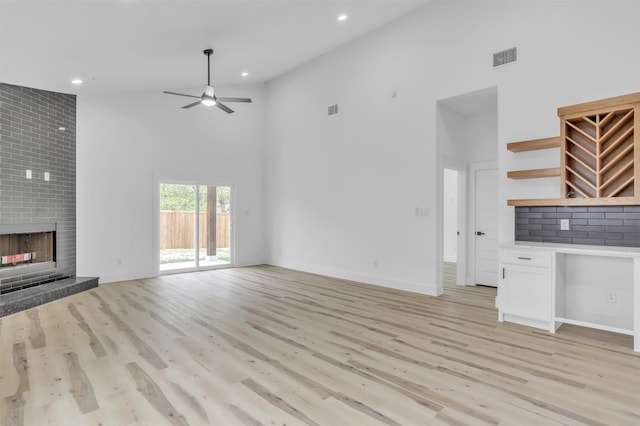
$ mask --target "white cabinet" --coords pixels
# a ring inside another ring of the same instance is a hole
[[[500,276],[498,292],[499,320],[512,322],[553,331],[554,323],[554,313],[552,308],[553,270],[554,257],[551,252],[544,250],[522,249],[501,249],[500,254]]]
[[[510,242],[500,245],[500,278],[498,282],[498,307],[499,321],[506,321],[544,329],[552,333],[564,323],[590,327],[634,336],[634,350],[640,352],[640,248],[535,243],[531,242],[524,244]]]

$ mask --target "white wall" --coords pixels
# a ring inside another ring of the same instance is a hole
[[[537,167],[533,162],[539,161],[550,167],[559,162],[557,152],[537,153],[541,158],[517,157],[505,150],[507,142],[559,135],[559,122],[555,110],[560,106],[640,91],[640,47],[636,24],[640,16],[640,4],[629,2],[522,2],[437,2],[374,33],[327,54],[267,84],[267,233],[269,261],[273,264],[431,294],[437,293],[436,173],[436,100],[493,86],[498,86],[498,155],[500,171],[500,241],[513,239],[513,208],[505,206],[507,198],[558,197],[560,185],[552,180],[507,182],[506,170]],[[518,46],[519,62],[494,69],[491,62],[493,52]],[[327,106],[338,102],[340,114],[327,118]],[[414,216],[416,206],[429,211],[427,216]]]
[[[466,126],[467,132],[466,142],[467,152],[467,159],[470,163],[475,162],[490,161],[497,160],[498,156],[498,124],[497,110],[492,110],[479,115],[473,115],[467,118]]]
[[[153,223],[156,206],[154,199],[156,179],[196,180],[201,183],[233,186],[234,202],[235,264],[239,266],[264,263],[264,230],[264,85],[219,88],[220,93],[253,98],[253,104],[229,104],[237,112],[228,115],[216,108],[197,107],[187,110],[180,109],[187,99],[158,93],[139,93],[122,95],[78,96],[77,181],[77,275],[82,276],[99,276],[101,283],[155,275],[156,248],[153,243],[158,231]]]
[[[633,259],[566,254],[558,257],[558,262],[564,264],[562,268],[563,274],[558,279],[557,287],[563,292],[564,305],[558,308],[563,310],[559,316],[596,324],[600,324],[620,329],[633,330],[634,326],[633,285]],[[607,302],[610,293],[614,293],[614,302]]]
[[[467,117],[461,113],[449,107],[440,101],[437,105],[436,116],[436,133],[437,149],[438,155],[467,163],[469,155],[468,138],[469,134]]]
[[[443,179],[443,204],[444,218],[443,232],[444,236],[443,241],[443,260],[446,262],[457,262],[458,240],[457,234],[458,230],[458,171],[445,168]]]

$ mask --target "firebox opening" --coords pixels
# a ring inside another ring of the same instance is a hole
[[[22,233],[0,235],[0,268],[14,267],[21,265],[46,262],[55,262],[55,231],[44,232]]]

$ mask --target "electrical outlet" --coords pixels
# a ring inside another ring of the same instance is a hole
[[[610,303],[616,303],[617,299],[617,293],[612,291],[607,293],[607,302]]]
[[[561,219],[560,222],[560,229],[563,230],[570,230],[570,224],[569,219]]]

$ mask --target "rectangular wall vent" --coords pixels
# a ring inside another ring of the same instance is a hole
[[[338,113],[338,104],[335,104],[328,107],[328,116],[333,115]]]
[[[514,47],[503,51],[497,52],[493,54],[493,66],[495,67],[503,65],[509,63],[517,61],[517,49],[518,48]]]

